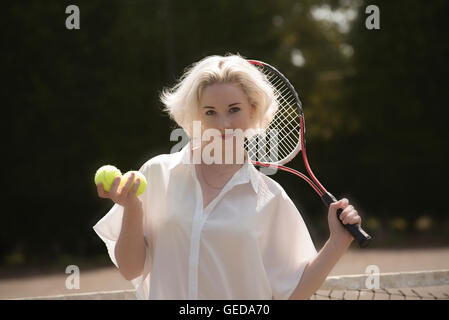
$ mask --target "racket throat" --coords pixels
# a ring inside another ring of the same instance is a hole
[[[331,203],[337,202],[337,200],[331,193],[327,192],[325,193],[323,193],[323,195],[321,197],[322,200],[327,207],[329,207]]]

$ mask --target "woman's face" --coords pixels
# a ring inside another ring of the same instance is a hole
[[[199,105],[199,117],[202,127],[202,133],[208,129],[216,129],[220,132],[220,137],[215,137],[222,140],[223,145],[228,139],[234,139],[234,151],[237,141],[243,141],[243,139],[236,139],[240,131],[233,131],[240,128],[243,135],[246,130],[251,128],[253,110],[248,98],[239,85],[230,83],[208,85],[204,88]],[[232,134],[237,132],[237,136]],[[225,129],[232,129],[232,133],[230,130]]]
[[[200,118],[204,130],[212,128],[218,129],[225,138],[225,129],[241,129],[244,131],[250,128],[252,106],[251,106],[246,95],[238,85],[225,83],[226,84],[213,84],[204,88],[200,101]]]

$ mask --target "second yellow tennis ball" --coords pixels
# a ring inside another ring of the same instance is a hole
[[[134,174],[134,179],[130,186],[130,190],[134,185],[134,183],[137,178],[140,179],[140,183],[136,194],[138,196],[144,193],[145,189],[146,189],[147,183],[145,176],[139,171],[127,171],[122,177],[120,185],[122,188],[126,183],[127,181],[130,177],[133,172]]]

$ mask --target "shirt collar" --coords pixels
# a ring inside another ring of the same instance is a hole
[[[261,173],[256,169],[249,158],[247,158],[242,168],[237,172],[238,176],[233,178],[237,180],[235,184],[245,183],[250,182],[253,188],[256,193],[258,192],[259,181]],[[178,152],[171,154],[172,158],[168,167],[169,171],[177,167],[182,164],[192,171],[193,167],[193,164],[191,160],[191,142],[189,142]]]

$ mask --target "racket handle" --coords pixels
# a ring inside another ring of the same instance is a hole
[[[358,224],[351,225],[347,224],[346,225],[341,221],[340,216],[343,210],[342,209],[338,209],[337,211],[337,215],[338,219],[342,224],[347,231],[352,235],[358,244],[361,248],[367,247],[370,244],[372,237],[365,232]],[[329,193],[325,193],[322,197],[323,202],[325,203],[328,208],[332,203],[337,202],[337,200],[333,195]]]

